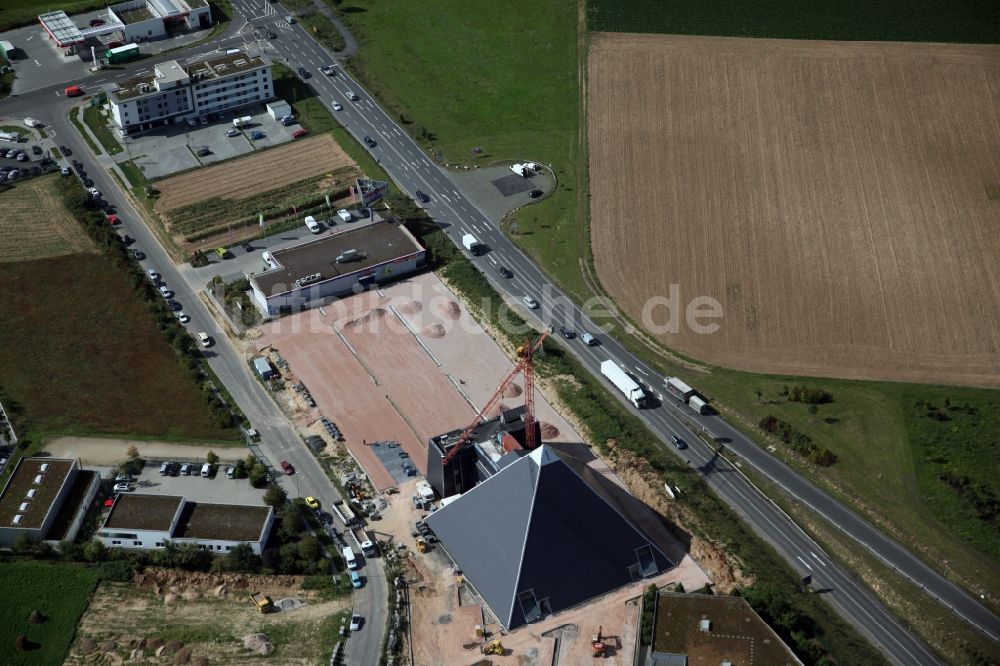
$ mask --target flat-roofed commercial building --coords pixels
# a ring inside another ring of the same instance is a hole
[[[67,49],[70,54],[86,48],[86,43],[89,38],[113,35],[125,42],[142,42],[166,37],[177,30],[206,28],[212,25],[211,9],[206,0],[132,0],[109,6],[101,17],[101,24],[81,27],[63,11],[48,12],[37,16],[48,37],[57,47]]]
[[[23,537],[32,541],[47,541],[56,542],[75,538],[88,508],[99,488],[99,475],[95,472],[82,469],[78,460],[41,457],[27,457],[18,461],[0,496],[0,546],[9,547]]]
[[[413,273],[424,265],[427,253],[414,236],[399,223],[390,219],[268,253],[273,269],[249,276],[255,304],[268,316],[279,315],[325,303],[334,298],[342,296]]]
[[[265,56],[256,57],[240,51],[189,62],[185,64],[172,60],[156,65],[151,74],[133,78],[117,84],[108,94],[111,113],[116,125],[123,134],[135,134],[155,127],[226,112],[262,102],[274,97],[271,69],[273,63]]]
[[[150,550],[165,548],[168,541],[175,543],[193,543],[202,549],[224,554],[241,543],[249,544],[255,553],[259,555],[270,534],[274,519],[273,508],[266,506],[229,505],[185,501],[185,497],[177,496],[129,493],[118,495],[98,534],[107,547]]]

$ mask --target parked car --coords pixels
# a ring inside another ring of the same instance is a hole
[[[361,588],[362,584],[361,579],[359,575],[356,571],[350,571],[350,575],[353,588]],[[353,631],[353,624],[352,629]]]
[[[534,189],[529,192],[529,197],[534,199],[537,198],[541,197],[544,193],[542,190],[538,189]]]
[[[113,214],[107,214],[107,220],[108,224],[112,226],[118,225],[120,224],[120,220],[117,215]]]
[[[131,475],[125,474],[118,474],[115,478],[115,483],[127,483],[132,481]]]
[[[228,130],[225,133],[227,137],[235,137],[240,136],[241,132],[237,129],[236,128],[232,128]]]
[[[211,151],[207,146],[203,146],[198,150],[197,154],[199,157],[203,157],[207,156],[211,154]]]
[[[363,622],[362,616],[358,614],[352,614],[350,625],[350,630],[355,631],[359,630]]]
[[[374,148],[377,144],[374,139],[373,140],[370,136],[366,135],[364,139],[365,144],[370,148]]]
[[[102,193],[95,187],[88,187],[88,192],[93,198],[98,199],[102,197]]]
[[[305,136],[308,134],[308,130],[304,129],[305,128],[301,128],[291,133],[291,138],[300,138]]]
[[[265,138],[266,134],[264,132],[257,130],[259,131],[253,131],[250,135],[250,140],[259,140]]]
[[[20,162],[25,162],[29,160],[29,158],[25,153],[21,152],[20,151],[15,159]]]
[[[285,475],[293,475],[295,471],[293,466],[286,460],[283,460],[279,463]]]
[[[530,296],[524,296],[522,300],[526,306],[530,309],[535,309],[539,308],[539,303],[535,299]]]
[[[338,102],[334,102],[333,105],[333,109],[338,112],[343,110],[343,105]]]
[[[190,475],[192,470],[192,465],[188,463],[181,464],[180,471],[179,470],[180,475]]]
[[[161,285],[158,290],[165,299],[169,299],[174,296],[174,292],[165,285]]]
[[[63,166],[64,167],[61,167],[60,171],[63,176],[68,176],[71,174],[71,170],[67,167]]]
[[[107,498],[104,502],[103,506],[106,507],[110,507],[114,506],[115,498]]]
[[[420,202],[425,203],[429,202],[430,198],[427,194],[420,190],[415,191],[415,196]]]
[[[154,284],[158,284],[161,280],[161,276],[157,271],[150,269],[147,270],[147,274],[151,280]]]
[[[65,157],[69,157],[73,154],[71,150],[67,147],[63,145],[60,145],[59,148],[60,153]],[[74,165],[78,162],[74,161]]]
[[[513,273],[510,269],[502,265],[498,267],[498,271],[503,278],[509,279],[513,278]]]
[[[170,310],[174,312],[182,311],[182,305],[178,301],[171,299],[167,299],[167,305]]]
[[[242,245],[242,249],[246,252],[249,253],[255,250],[251,243],[247,242]]]
[[[200,343],[202,347],[206,348],[211,347],[212,341],[209,335],[205,332],[200,332],[197,334]]]
[[[271,31],[267,31],[266,35],[268,39],[272,40],[277,38],[277,34],[275,32]]]
[[[133,488],[127,483],[119,483],[114,486],[114,492],[130,492]]]
[[[135,239],[128,235],[129,234],[124,234],[122,237],[122,241],[126,246],[131,244],[135,242]]]
[[[135,249],[137,250],[132,250],[132,254],[133,258],[140,261],[145,259],[146,255],[141,250]]]
[[[43,152],[42,148],[38,145],[33,145],[32,148],[32,153],[36,155],[41,155],[44,153]]]
[[[291,15],[286,15],[284,18],[286,22],[290,25],[294,24],[296,23],[296,19]]]
[[[183,312],[184,311],[180,311],[176,313],[178,321],[183,324],[186,324],[190,322],[190,317]]]
[[[83,178],[83,184],[88,188],[92,189],[96,191],[96,188],[93,188],[94,182],[94,181],[88,178]],[[99,193],[99,190],[97,195],[92,195],[96,197],[101,195]]]
[[[319,509],[320,505],[319,501],[314,497],[308,495],[305,499],[305,503],[307,507],[314,510]]]

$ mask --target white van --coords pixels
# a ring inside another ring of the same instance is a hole
[[[206,478],[210,476],[212,470],[212,466],[208,463],[204,463],[201,468],[201,476]]]
[[[305,220],[305,225],[309,230],[312,234],[317,234],[321,232],[321,228],[313,216],[306,216],[304,222]]]
[[[342,209],[337,212],[338,217],[345,222],[349,222],[353,219],[352,215],[347,209]]]
[[[226,466],[225,471],[227,478],[231,479],[235,478],[234,475],[234,467],[232,466]]]
[[[352,550],[349,546],[342,547],[342,555],[348,570],[357,570],[357,562],[355,558],[354,554]]]

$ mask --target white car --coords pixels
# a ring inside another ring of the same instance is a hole
[[[211,346],[211,339],[206,332],[200,332],[197,334],[200,342],[203,347],[207,348]]]
[[[133,488],[127,483],[117,483],[114,487],[114,492],[130,492]]]
[[[336,111],[341,111],[343,110],[343,106],[338,102],[334,102],[333,105],[333,109]]]
[[[68,176],[71,174],[71,170],[67,167],[63,166],[65,167],[61,167],[60,171],[63,176]]]
[[[241,133],[239,129],[233,128],[228,130],[227,129],[226,136],[229,137],[235,137],[240,136]]]
[[[96,188],[95,187],[91,187],[86,191],[94,198],[101,198],[102,196],[101,192]]]
[[[157,272],[155,270],[149,269],[147,273],[150,279],[155,283],[159,283],[160,279],[161,279],[161,275]]]
[[[358,614],[352,614],[350,626],[350,631],[355,631],[359,630],[363,620],[362,616]]]
[[[360,98],[352,91],[348,90],[345,94],[348,99],[352,101],[356,101]]]
[[[175,314],[180,323],[185,324],[190,323],[190,317],[183,312],[179,312]]]
[[[522,300],[526,306],[530,309],[535,309],[539,308],[539,303],[535,299],[530,296],[524,296]]]
[[[174,293],[165,285],[161,285],[159,288],[160,293],[164,298],[169,299],[173,297]]]
[[[328,65],[323,65],[325,66],[320,67],[320,71],[324,74],[328,76],[334,76],[335,72],[332,66]]]

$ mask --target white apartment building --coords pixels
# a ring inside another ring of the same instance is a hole
[[[108,94],[112,117],[122,135],[144,132],[158,126],[202,118],[231,111],[274,98],[274,88],[271,72],[272,62],[265,56],[254,57],[239,51],[191,62],[182,65],[177,61],[168,61],[155,66],[153,74],[134,78],[116,85]]]

